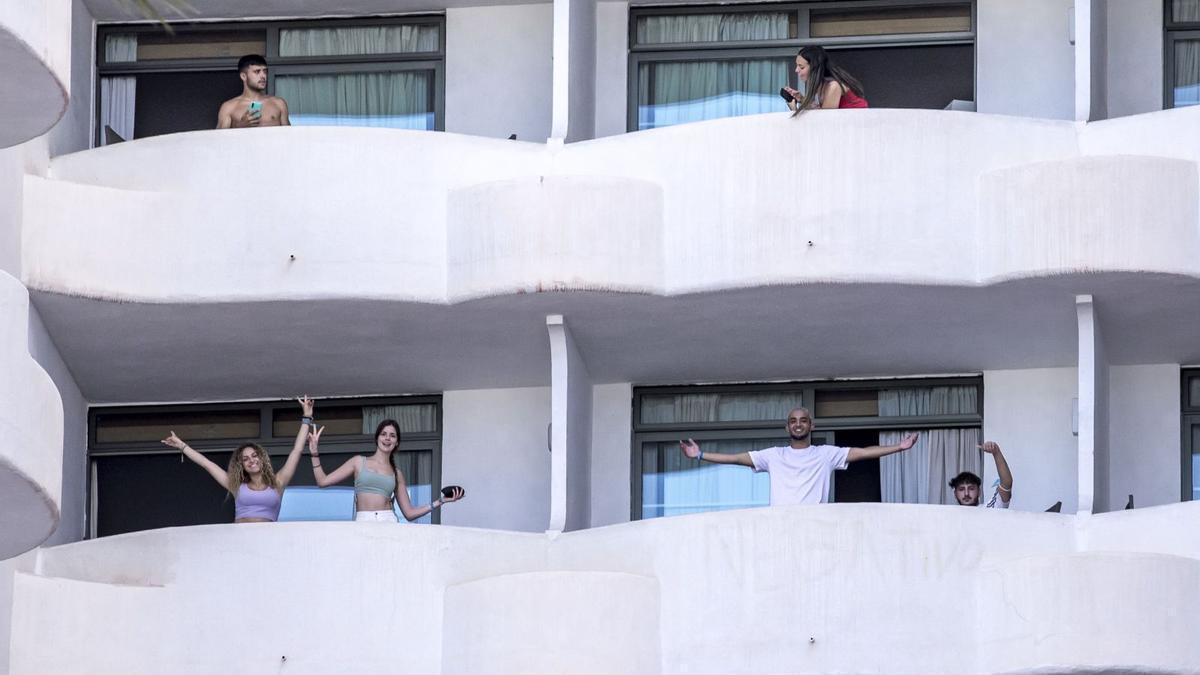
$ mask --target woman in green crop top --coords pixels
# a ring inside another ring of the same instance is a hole
[[[399,424],[395,421],[387,418],[378,425],[375,435],[376,449],[373,455],[352,457],[328,475],[322,468],[318,450],[322,427],[309,436],[309,448],[312,459],[313,472],[318,486],[324,487],[336,484],[350,477],[354,477],[356,511],[356,521],[371,521],[398,522],[391,505],[394,499],[407,520],[412,521],[430,513],[444,503],[456,501],[463,497],[462,489],[455,489],[450,497],[440,497],[428,505],[414,506],[410,501],[403,472],[393,463],[393,453],[399,447],[400,439]]]

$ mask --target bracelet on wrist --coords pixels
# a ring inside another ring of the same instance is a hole
[[[702,461],[703,460],[703,456],[704,454],[702,450],[700,450],[698,456],[698,461]]]
[[[304,416],[301,420],[302,425],[312,425],[314,420],[312,416]]]

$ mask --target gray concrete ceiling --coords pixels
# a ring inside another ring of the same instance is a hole
[[[297,18],[354,17],[441,11],[450,8],[549,3],[553,0],[343,0],[338,3],[321,0],[258,0],[252,3],[241,0],[187,0],[183,4],[191,8],[181,13],[172,9],[181,6],[180,0],[149,0],[167,21],[204,21]],[[102,22],[138,22],[148,20],[130,0],[84,0],[85,5],[95,20]],[[632,0],[631,5],[695,4],[682,2],[663,2],[656,0]],[[751,3],[756,0],[735,0],[721,4]],[[835,0],[807,0],[822,2]]]
[[[42,135],[55,125],[67,107],[68,97],[66,89],[36,50],[8,31],[0,29],[0,63],[5,71],[0,79],[0,120],[5,121],[0,127],[0,148],[9,147]]]
[[[496,297],[450,306],[377,301],[338,300],[217,304],[160,304],[116,303],[33,291],[35,305],[85,396],[93,402],[144,402],[275,398],[305,392],[320,396],[434,392],[457,389],[548,385],[550,372],[545,315],[563,313],[595,382],[676,383],[962,373],[991,369],[1072,366],[1076,363],[1075,294],[1094,293],[1112,363],[1200,363],[1200,280],[1163,275],[1084,274],[1009,282],[984,288],[837,284],[767,287],[673,297],[610,293],[557,292]]]
[[[151,0],[152,5],[167,21],[206,21],[292,18],[296,19],[376,16],[440,11],[449,8],[503,5],[536,4],[551,0],[343,0],[336,2],[321,0],[257,0],[251,3],[244,0],[187,0],[183,11],[176,10],[182,4],[176,0]],[[129,0],[84,0],[85,5],[95,20],[102,22],[145,22],[148,18]]]

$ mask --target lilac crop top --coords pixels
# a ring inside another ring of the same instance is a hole
[[[264,490],[251,490],[247,484],[243,483],[239,488],[237,497],[235,501],[235,520],[246,518],[261,518],[273,521],[278,519],[281,502],[280,493],[274,488],[268,488]]]

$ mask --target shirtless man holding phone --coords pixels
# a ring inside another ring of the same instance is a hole
[[[241,95],[223,103],[219,110],[217,129],[266,126],[290,126],[286,101],[282,98],[266,95],[268,67],[264,58],[259,55],[247,55],[240,59],[238,65],[239,75],[243,83],[243,91]]]

